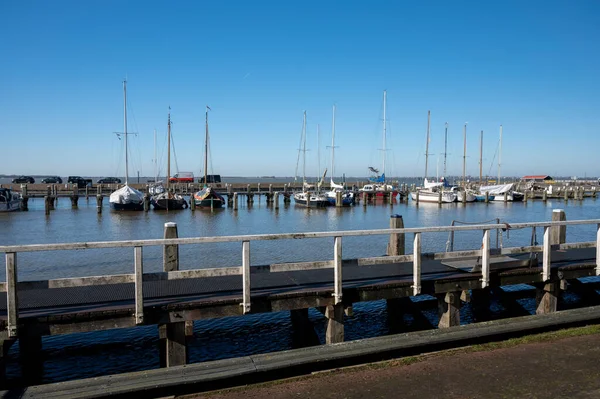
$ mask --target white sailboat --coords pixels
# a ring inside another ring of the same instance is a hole
[[[355,200],[353,191],[345,190],[343,185],[337,184],[333,181],[334,171],[335,137],[335,112],[336,108],[334,104],[333,108],[332,125],[332,140],[331,149],[332,153],[331,158],[331,169],[330,186],[331,190],[326,193],[327,198],[332,205],[336,205],[337,199],[337,193],[342,191],[342,206],[349,206],[354,204]]]
[[[463,133],[464,145],[463,164],[463,168],[462,187],[452,187],[452,191],[456,193],[458,202],[474,202],[478,199],[476,194],[473,190],[466,188],[466,124],[465,122]]]
[[[417,201],[417,191],[418,193],[418,200],[421,202],[432,202],[436,203],[440,202],[447,203],[455,202],[457,198],[457,194],[455,192],[444,190],[444,182],[429,182],[427,178],[428,166],[428,147],[430,139],[430,111],[428,111],[427,133],[425,163],[425,168],[424,187],[415,191],[411,192],[411,199]]]
[[[115,210],[143,210],[143,202],[144,194],[128,185],[128,147],[127,118],[126,80],[123,81],[124,103],[124,132],[123,132],[125,144],[125,185],[119,189],[110,194],[109,201],[111,207]]]
[[[383,196],[385,192],[390,192],[395,197],[399,192],[391,185],[386,183],[385,171],[386,167],[386,153],[387,149],[386,144],[386,138],[387,134],[386,129],[386,111],[387,91],[384,89],[383,96],[383,144],[382,153],[383,151],[382,160],[382,174],[368,179],[372,182],[364,186],[358,191],[376,194],[378,196]],[[370,166],[369,169],[372,173],[379,174],[378,170]]]
[[[507,202],[518,201],[522,201],[524,198],[524,194],[520,192],[514,190],[514,183],[510,183],[506,184],[501,184],[481,186],[479,189],[481,196],[484,196],[487,191],[489,194],[489,199],[492,201],[497,201],[501,202],[505,201],[505,196]],[[497,183],[500,183],[501,149],[502,151],[502,136],[503,128],[501,124],[500,129],[499,154],[498,163],[498,178]]]
[[[303,142],[302,152],[303,152],[303,187],[301,192],[294,193],[293,197],[296,204],[308,207],[325,207],[331,205],[326,195],[320,193],[319,190],[324,179],[325,173],[317,186],[317,192],[310,191],[311,185],[306,182],[306,176],[305,172],[306,168],[306,111],[304,111],[303,120],[302,138]]]

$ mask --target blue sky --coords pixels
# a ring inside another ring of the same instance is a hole
[[[2,140],[2,174],[44,174],[104,176],[124,175],[123,144],[112,132],[123,130],[122,79],[128,78],[129,130],[139,133],[130,140],[130,174],[153,175],[153,128],[159,132],[159,153],[164,154],[168,106],[171,105],[177,167],[172,162],[172,170],[202,172],[205,105],[210,105],[211,171],[227,176],[294,176],[302,125],[302,111],[307,110],[307,174],[318,175],[317,159],[320,151],[321,171],[330,160],[331,108],[336,103],[336,175],[366,176],[368,166],[381,167],[383,90],[387,90],[388,153],[387,176],[422,176],[424,171],[427,113],[431,109],[430,176],[443,168],[444,122],[449,122],[448,174],[462,174],[462,126],[467,120],[467,174],[479,175],[479,131],[484,130],[483,172],[496,175],[499,125],[503,124],[502,175],[542,174],[600,176],[597,154],[600,147],[600,76],[600,3],[596,1],[401,2],[311,1],[298,2],[140,1],[4,1],[0,3],[0,54],[0,133]],[[161,155],[159,169],[166,171],[166,155]],[[317,123],[320,127],[320,146],[317,139]]]

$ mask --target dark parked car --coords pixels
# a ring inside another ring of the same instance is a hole
[[[41,180],[42,183],[47,183],[45,184],[51,183],[55,183],[62,184],[62,180],[61,177],[57,176],[50,176]]]
[[[67,183],[72,184],[78,184],[76,185],[80,188],[86,187],[89,183],[89,185],[93,184],[91,179],[85,179],[79,176],[69,176],[67,182]]]
[[[97,181],[98,184],[112,184],[121,183],[121,179],[114,177],[105,177],[98,180]]]
[[[29,176],[20,176],[12,180],[12,183],[28,183],[32,184],[35,183],[35,179],[33,177]]]

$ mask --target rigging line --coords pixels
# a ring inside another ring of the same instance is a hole
[[[171,120],[171,143],[174,161],[175,161],[175,166],[177,174],[179,174],[179,170],[177,158],[176,154],[174,138],[173,133],[173,123]]]
[[[491,175],[491,170],[494,165],[494,162],[499,149],[499,142],[498,145],[496,148],[493,158],[491,162],[490,167],[488,171],[488,176]]]
[[[298,152],[296,166],[295,170],[294,181],[297,181],[298,174],[298,170],[301,152],[302,150],[302,142],[304,133],[303,129],[300,136],[300,142],[298,146]]]

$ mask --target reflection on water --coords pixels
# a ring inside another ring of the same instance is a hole
[[[550,220],[553,208],[565,209],[568,220],[600,218],[600,202],[593,200],[564,202],[560,201],[518,203],[460,204],[395,203],[391,206],[382,202],[345,208],[309,209],[281,202],[278,210],[259,201],[250,206],[241,200],[238,211],[227,208],[212,211],[203,209],[192,211],[117,213],[105,206],[102,214],[97,214],[95,200],[80,199],[79,209],[71,210],[69,199],[60,199],[56,210],[48,216],[44,215],[43,199],[31,199],[29,212],[0,214],[0,245],[147,239],[163,237],[164,222],[177,222],[179,237],[188,237],[347,230],[388,228],[390,214],[401,214],[406,227],[450,225],[453,220],[468,222],[484,222],[498,218],[507,223]],[[158,333],[155,326],[43,338],[44,373],[43,380],[47,382],[153,368],[158,368]],[[190,360],[194,362],[294,348],[289,312],[275,313],[199,321],[195,323],[195,339],[190,345]],[[115,248],[78,251],[63,251],[18,254],[19,280],[35,280],[53,278],[125,273],[133,272],[133,250]],[[251,246],[251,263],[255,265],[296,261],[328,260],[333,258],[333,239],[315,239],[253,242]],[[216,243],[180,246],[180,268],[185,269],[205,267],[236,266],[241,265],[241,243]],[[346,340],[351,340],[392,333],[387,320],[385,301],[355,304],[353,316],[345,319]],[[369,236],[365,237],[347,237],[343,239],[343,255],[345,259],[385,254],[388,236]],[[450,236],[446,233],[429,233],[422,236],[423,252],[444,251]],[[144,267],[147,272],[160,271],[162,267],[162,247],[144,247]],[[456,232],[454,250],[479,248],[481,232]],[[531,229],[511,231],[501,237],[504,246],[527,245],[531,239]],[[594,241],[595,226],[568,227],[567,241]],[[310,309],[309,316],[322,343],[326,321],[318,311]],[[13,378],[19,375],[17,344],[9,352],[8,377]],[[433,304],[424,314],[430,323],[437,324],[437,307]],[[501,304],[493,302],[491,317],[501,317],[506,311]],[[462,323],[473,320],[471,308],[466,306],[461,309]],[[418,323],[407,313],[404,320],[409,325]],[[532,300],[523,300],[526,307],[533,311]],[[542,231],[537,231],[537,241],[542,243]]]

